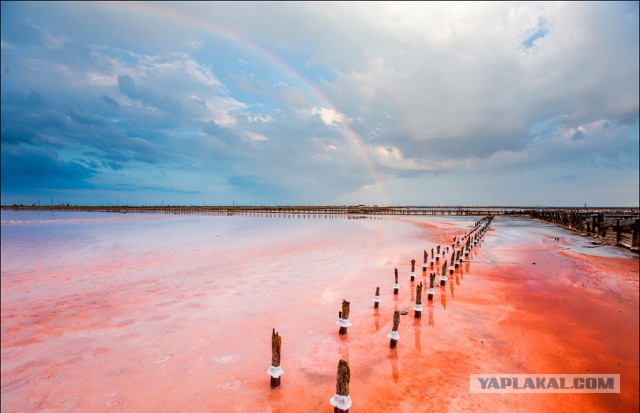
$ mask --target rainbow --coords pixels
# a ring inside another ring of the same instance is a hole
[[[251,53],[263,59],[276,68],[291,76],[303,85],[326,107],[340,114],[329,98],[292,66],[274,54],[226,27],[208,20],[202,17],[171,8],[162,3],[142,2],[116,2],[99,2],[93,3],[99,7],[108,7],[125,11],[142,14],[146,17],[152,15],[158,18],[163,18],[175,22],[179,22],[192,27],[196,27],[214,35],[219,36],[240,46]],[[382,202],[389,203],[381,177],[373,162],[360,137],[349,124],[344,116],[340,116],[337,121],[343,132],[356,146],[360,151],[382,198]]]

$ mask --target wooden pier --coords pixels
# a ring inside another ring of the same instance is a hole
[[[596,238],[596,242],[625,247],[636,252],[640,247],[640,232],[639,227],[640,211],[639,207],[622,207],[600,208],[506,206],[391,206],[361,205],[277,206],[72,206],[68,205],[46,206],[2,205],[2,210],[59,211],[161,214],[187,215],[192,214],[202,215],[287,217],[306,218],[335,218],[356,219],[369,218],[382,215],[420,215],[443,216],[484,216],[507,215],[532,217],[570,229],[582,234]]]

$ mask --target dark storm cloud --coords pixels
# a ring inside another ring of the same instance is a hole
[[[74,160],[61,160],[55,152],[32,148],[28,148],[11,145],[5,145],[2,151],[2,186],[4,191],[18,191],[41,189],[77,189],[90,187],[88,180],[94,175],[96,171]]]

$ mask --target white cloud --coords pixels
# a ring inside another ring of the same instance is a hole
[[[254,132],[249,131],[245,131],[245,135],[247,139],[253,142],[258,142],[267,141],[268,139],[267,137],[261,134]]]
[[[311,116],[319,116],[323,123],[327,126],[332,126],[337,123],[344,123],[346,119],[344,115],[331,108],[319,107],[314,107],[311,109],[303,110],[303,113],[306,113]]]

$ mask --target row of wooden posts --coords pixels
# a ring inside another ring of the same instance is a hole
[[[534,210],[530,212],[531,216],[547,222],[552,223],[588,236],[597,237],[607,239],[613,244],[627,248],[633,251],[640,251],[640,215],[637,210],[624,213],[618,212],[596,212],[564,210],[542,210]]]
[[[460,267],[464,259],[469,260],[471,251],[481,240],[494,216],[487,216],[476,222],[473,229],[460,238],[454,237],[451,248],[452,248],[451,261],[445,260],[441,268],[441,275],[439,279],[439,286],[445,286],[447,279],[447,269],[452,276],[455,270]],[[330,399],[330,403],[334,408],[334,413],[347,413],[352,404],[349,391],[350,375],[350,367],[347,361],[340,359],[338,363],[336,389],[336,394]],[[271,388],[276,388],[280,386],[283,373],[281,366],[281,348],[282,338],[274,328],[272,332],[272,361],[267,373],[271,376],[270,383]],[[349,327],[353,325],[348,320],[350,313],[350,302],[343,299],[341,310],[338,314],[339,335],[346,335]],[[445,249],[438,245],[435,251],[431,248],[431,259],[429,263],[429,253],[424,249],[423,274],[426,274],[428,266],[433,270],[445,253]],[[392,331],[386,336],[390,339],[389,348],[396,349],[399,338],[400,311],[396,310],[394,312]],[[416,287],[414,311],[414,318],[421,318],[422,308],[422,293],[424,289],[421,281]],[[437,275],[436,271],[431,271],[429,275],[429,288],[427,292],[427,299],[432,301],[434,294],[434,286]],[[399,291],[398,269],[394,268],[394,277],[393,294],[397,295]],[[374,309],[379,308],[380,298],[380,287],[376,286],[374,300]],[[411,262],[410,282],[415,282],[415,258]],[[447,266],[450,261],[451,265]]]

